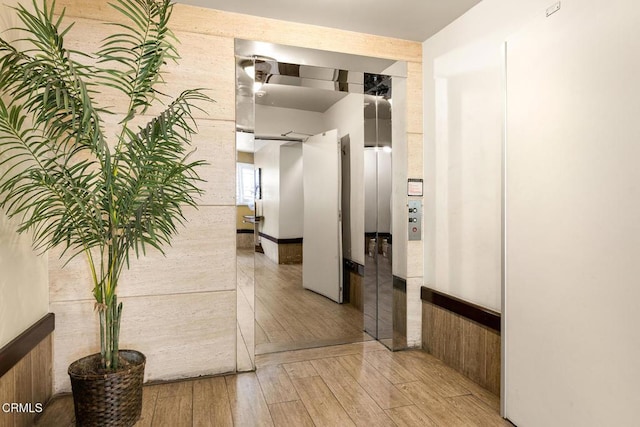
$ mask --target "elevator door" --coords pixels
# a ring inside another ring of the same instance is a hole
[[[365,331],[391,348],[393,335],[393,324],[392,320],[393,300],[392,252],[393,244],[391,229],[391,153],[373,148],[366,148],[365,153],[365,243],[364,318]]]
[[[392,166],[391,97],[391,77],[376,75],[365,75],[365,148],[364,153],[365,237],[364,296],[364,327],[366,332],[374,337],[390,349],[394,348],[393,341],[394,329],[393,320],[394,300],[392,262],[393,245],[392,226]]]

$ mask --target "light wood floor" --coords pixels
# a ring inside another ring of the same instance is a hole
[[[508,426],[512,425],[498,416],[498,398],[421,350],[390,352],[377,341],[359,343],[262,355],[256,357],[257,371],[253,372],[146,386],[144,390],[142,418],[136,426],[288,426],[447,426]],[[72,399],[69,395],[54,399],[47,407],[36,426],[67,427],[74,424]]]
[[[255,345],[255,354],[261,354],[289,350],[365,341],[373,339],[363,332],[363,314],[350,304],[338,304],[325,297],[302,288],[302,264],[279,265],[271,261],[263,254],[255,253],[255,304],[256,308]]]

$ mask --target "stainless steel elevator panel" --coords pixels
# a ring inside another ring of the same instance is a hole
[[[422,239],[422,206],[421,201],[417,200],[410,200],[408,203],[408,240],[413,241],[418,241]]]
[[[364,166],[365,180],[365,252],[364,303],[364,330],[392,350],[394,333],[393,320],[394,301],[392,265],[393,244],[392,227],[392,175],[391,78],[387,76],[365,74],[365,162]]]

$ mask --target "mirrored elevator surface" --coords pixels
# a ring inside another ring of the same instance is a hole
[[[373,340],[371,336],[363,331],[363,313],[350,304],[338,304],[323,296],[302,287],[302,264],[276,264],[264,255],[256,253],[255,258],[256,325],[255,352],[261,354],[307,348],[311,348]]]

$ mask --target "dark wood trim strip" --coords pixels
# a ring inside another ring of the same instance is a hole
[[[406,279],[393,275],[393,288],[401,291],[406,293],[407,285]]]
[[[348,272],[352,272],[361,276],[364,276],[364,266],[352,260],[345,258],[343,258],[343,262],[344,270]]]
[[[259,232],[259,235],[264,238],[277,244],[299,244],[303,243],[303,238],[291,238],[281,239]]]
[[[0,378],[14,367],[18,362],[30,352],[45,338],[55,330],[55,317],[53,313],[49,313],[6,345],[0,351]]]
[[[484,326],[494,330],[500,333],[501,329],[501,314],[496,312],[463,300],[434,290],[423,286],[421,288],[421,299],[474,321]]]
[[[252,229],[237,229],[237,234],[254,234],[254,230]]]

